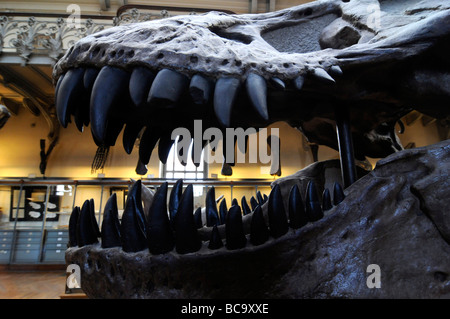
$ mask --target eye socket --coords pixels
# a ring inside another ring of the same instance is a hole
[[[212,27],[214,28],[210,28],[210,31],[214,33],[220,37],[230,40],[246,44],[250,44],[253,40],[254,39],[250,36],[244,34],[233,32],[228,32],[224,30],[222,30],[217,27]]]

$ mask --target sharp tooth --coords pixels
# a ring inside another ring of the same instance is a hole
[[[166,202],[167,196],[168,183],[164,182],[155,193],[152,204],[149,211],[147,229],[147,237],[149,250],[153,255],[162,254],[171,251],[174,247],[174,240],[171,225],[167,213],[167,206]]]
[[[250,73],[247,78],[246,83],[247,93],[254,108],[263,119],[268,120],[269,118],[268,110],[267,105],[267,86],[266,81],[263,77],[259,75],[254,73]]]
[[[268,197],[265,193],[263,196],[264,200],[264,203],[268,201]]]
[[[120,230],[122,241],[122,247],[123,251],[128,252],[135,252],[143,250],[147,248],[147,240],[145,234],[145,230],[141,226],[139,220],[138,214],[137,202],[134,196],[128,196],[125,209],[122,215],[121,226]]]
[[[264,203],[264,200],[262,195],[260,191],[257,191],[257,195],[256,193],[258,204],[261,205]]]
[[[306,213],[308,217],[308,220],[312,222],[320,219],[323,217],[323,213],[319,200],[315,184],[313,180],[311,180],[308,182],[305,201],[306,203]]]
[[[137,219],[139,223],[139,225],[143,230],[145,234],[146,226],[146,219],[142,203],[142,198],[141,194],[142,190],[142,182],[141,180],[137,180],[131,188],[128,194],[128,199],[130,198],[134,198],[136,203],[136,209],[137,207],[136,213]]]
[[[61,84],[66,74],[61,74],[56,84],[55,89],[55,93],[54,97],[55,103],[58,99],[58,95]]]
[[[207,227],[211,227],[219,224],[219,216],[215,199],[215,188],[211,187],[208,191],[206,195],[206,199],[205,203],[206,209],[205,215],[206,213],[206,223]]]
[[[124,96],[128,94],[127,90],[130,76],[128,72],[118,68],[106,66],[101,69],[98,75],[93,86],[90,104],[90,112],[91,130],[93,135],[100,143],[104,143],[107,133],[107,128],[110,116],[114,108],[122,101]]]
[[[118,119],[110,118],[108,121],[107,128],[105,133],[104,144],[106,146],[114,146],[117,139],[125,123],[124,123],[123,119]]]
[[[62,79],[57,91],[56,102],[56,106],[57,116],[59,121],[65,129],[70,121],[70,117],[74,112],[76,108],[80,106],[81,102],[82,102],[84,93],[85,93],[83,84],[84,68],[75,68],[69,70]]]
[[[201,150],[196,153],[195,150],[196,144],[195,139],[193,139],[191,151],[191,159],[192,161],[196,167],[199,167],[201,163],[201,157],[202,153]],[[208,142],[209,141],[203,140],[202,143],[202,151],[204,147],[205,147]]]
[[[102,248],[121,247],[122,243],[120,235],[120,223],[118,214],[118,210],[116,193],[113,193],[108,200],[104,208],[103,218],[101,232],[101,242]]]
[[[218,230],[217,225],[214,225],[211,233],[210,240],[208,246],[209,249],[214,250],[223,247],[223,243]]]
[[[129,91],[131,99],[135,106],[140,107],[144,106],[146,102],[149,91],[155,78],[155,74],[146,67],[135,67],[131,74],[129,85]]]
[[[331,67],[329,71],[332,74],[330,75],[341,76],[343,75],[343,71],[342,70],[338,65],[335,65]]]
[[[252,211],[254,211],[257,206],[259,205],[257,201],[253,195],[250,200],[250,204],[251,204]]]
[[[322,197],[322,210],[325,211],[326,211],[332,208],[331,197],[331,196],[329,191],[327,187],[323,192]]]
[[[253,213],[251,221],[250,232],[250,240],[252,244],[256,246],[265,243],[269,238],[269,230],[265,222],[261,207],[259,206],[258,206]]]
[[[83,79],[83,83],[85,90],[87,94],[86,98],[87,102],[79,107],[80,113],[75,115],[75,122],[79,121],[83,121],[84,126],[88,126],[90,122],[90,101],[92,93],[93,86],[98,75],[101,69],[93,68],[86,68]]]
[[[313,74],[315,78],[325,83],[332,84],[330,83],[335,83],[335,81],[324,69],[320,68],[317,68],[313,70]]]
[[[203,227],[202,214],[201,210],[203,209],[200,207],[198,207],[194,213],[194,219],[196,226],[197,229],[199,229]]]
[[[231,206],[235,206],[233,205],[239,206],[238,202],[236,198],[235,197],[232,201]]]
[[[80,214],[80,208],[77,206],[75,206],[70,216],[69,221],[69,241],[68,246],[70,247],[74,247],[78,245],[77,240],[77,225]]]
[[[268,214],[270,234],[272,237],[277,238],[283,235],[287,232],[289,228],[286,214],[282,197],[280,187],[277,183],[273,188],[269,196],[268,203]]]
[[[189,79],[185,75],[175,71],[168,69],[161,69],[156,76],[150,89],[147,99],[147,103],[153,103],[159,106],[166,107],[172,107],[179,100],[183,93],[187,90],[189,83]]]
[[[95,232],[97,237],[99,237],[101,236],[99,228],[95,214],[95,206],[94,199],[91,198],[89,201],[89,209],[91,216],[92,226]]]
[[[333,197],[333,201],[334,205],[337,205],[345,199],[345,197],[344,192],[342,187],[339,183],[335,182],[334,185]]]
[[[300,228],[308,223],[308,219],[305,210],[303,201],[297,184],[296,184],[290,189],[289,200],[289,224],[291,228],[296,229]]]
[[[190,84],[189,91],[192,98],[195,104],[204,105],[208,103],[210,99],[213,87],[212,81],[202,76],[197,74],[192,77]]]
[[[285,84],[281,79],[276,77],[272,77],[269,81],[269,82],[275,89],[280,90],[285,90]]]
[[[228,211],[226,200],[225,197],[221,202],[219,206],[219,212],[220,220],[220,224],[224,224],[226,220],[226,216]]]
[[[93,225],[92,217],[89,200],[86,200],[83,204],[81,209],[80,214],[77,225],[77,243],[79,247],[84,247],[82,246],[93,244],[98,242],[97,233]]]
[[[169,199],[169,213],[170,221],[173,222],[177,212],[180,200],[182,196],[183,186],[183,181],[184,180],[181,179],[177,180],[171,191]]]
[[[245,247],[247,240],[245,236],[242,221],[242,215],[241,210],[239,206],[232,206],[227,214],[225,226],[226,238],[226,248],[230,250],[238,249]]]
[[[295,78],[293,82],[294,86],[297,90],[301,90],[303,87],[305,80],[304,76],[301,75],[296,78]]]
[[[156,130],[149,126],[147,126],[141,138],[139,148],[139,157],[141,162],[146,165],[149,163],[151,155],[160,137],[159,133]]]
[[[229,127],[231,120],[231,116],[233,107],[240,88],[240,80],[236,78],[230,77],[224,77],[218,79],[215,86],[214,95],[214,108],[215,114],[221,125],[225,127]]]
[[[136,122],[131,122],[126,124],[123,135],[122,144],[123,142],[123,147],[127,154],[131,154],[135,144],[135,142],[138,136],[142,129],[142,125],[141,125]]]
[[[158,148],[158,156],[160,160],[163,164],[166,164],[167,160],[169,154],[173,144],[174,144],[174,140],[171,139],[171,133],[162,135],[159,141]]]
[[[191,183],[185,190],[182,196],[176,217],[173,224],[175,231],[175,240],[176,250],[179,254],[183,254],[198,251],[201,247],[201,241],[197,233],[196,226],[193,213],[193,187]]]
[[[245,197],[244,195],[241,200],[241,204],[243,213],[244,216],[250,214],[251,212],[251,210],[249,206]]]

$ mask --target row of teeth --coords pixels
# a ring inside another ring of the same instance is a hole
[[[241,89],[245,87],[249,101],[260,118],[267,121],[269,117],[267,94],[268,87],[278,90],[284,90],[288,87],[285,82],[278,78],[272,78],[268,80],[255,73],[250,73],[243,83],[240,78],[232,77],[221,77],[215,81],[198,74],[191,77],[179,72],[169,69],[154,71],[146,67],[135,67],[130,71],[110,66],[105,66],[100,69],[89,67],[79,67],[70,69],[59,77],[56,87],[55,99],[58,119],[63,127],[67,127],[73,115],[77,128],[82,131],[84,126],[91,125],[91,132],[97,145],[110,146],[114,145],[118,136],[122,129],[126,124],[123,137],[123,146],[126,152],[130,154],[137,138],[143,128],[143,124],[127,123],[125,119],[111,118],[111,114],[118,109],[126,110],[127,114],[132,114],[135,110],[153,107],[158,109],[173,108],[184,96],[189,96],[196,105],[206,105],[212,102],[214,114],[219,125],[229,127],[231,123],[231,116],[236,99]],[[140,160],[144,165],[148,164],[151,152],[159,140],[160,144],[167,144],[163,149],[170,149],[173,141],[165,136],[160,136],[161,132],[147,125],[141,142],[144,146],[140,154]],[[332,66],[328,71],[318,68],[299,76],[288,85],[300,91],[307,75],[328,83],[334,83],[334,79],[330,75],[342,75],[342,70],[337,66]],[[168,152],[160,150],[159,155],[161,161],[165,163]]]
[[[121,220],[118,213],[116,194],[111,195],[104,208],[101,232],[95,218],[93,199],[85,201],[82,208],[75,207],[69,219],[69,247],[80,247],[98,243],[100,238],[102,248],[121,247],[123,251],[129,253],[147,250],[153,255],[168,253],[174,249],[179,254],[198,252],[205,244],[211,251],[224,247],[228,250],[245,248],[249,241],[254,246],[262,245],[272,238],[276,239],[286,234],[290,228],[299,229],[307,224],[321,219],[326,211],[339,204],[345,197],[339,182],[334,184],[333,205],[329,189],[323,191],[321,204],[314,182],[309,180],[304,202],[296,184],[292,187],[289,194],[288,212],[286,212],[279,184],[273,187],[269,196],[263,196],[259,193],[256,199],[251,200],[252,209],[251,211],[244,196],[241,202],[242,209],[234,199],[228,211],[222,199],[218,213],[214,187],[210,188],[206,197],[205,213],[203,218],[200,208],[193,212],[193,185],[189,185],[182,192],[183,184],[179,179],[172,189],[167,210],[168,182],[163,183],[154,194],[153,201],[146,215],[141,201],[141,181],[136,182],[129,193]],[[242,215],[251,217],[249,234],[245,234]],[[203,240],[201,233],[203,229],[208,229],[209,239]],[[263,214],[262,204],[267,205],[267,219]],[[219,227],[225,227],[225,238],[222,238]]]

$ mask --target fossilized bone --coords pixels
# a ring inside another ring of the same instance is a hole
[[[113,146],[124,125],[123,146],[129,154],[141,129],[145,127],[139,147],[140,162],[146,164],[157,141],[160,161],[165,162],[172,143],[171,132],[176,127],[192,128],[193,119],[203,119],[203,127],[264,127],[273,122],[282,120],[301,130],[310,142],[347,150],[348,157],[353,157],[351,145],[337,145],[336,122],[350,125],[345,132],[352,135],[355,158],[384,157],[402,148],[393,131],[393,124],[413,109],[440,119],[449,119],[450,69],[448,58],[450,34],[450,4],[445,1],[348,1],[320,1],[276,12],[257,15],[228,15],[214,12],[197,16],[183,16],[113,28],[87,37],[76,43],[55,66],[56,102],[59,121],[65,128],[72,116],[79,130],[90,124],[93,137],[98,145]],[[318,194],[341,179],[319,162],[292,180],[275,184],[268,199],[243,217],[239,205],[233,204],[224,219],[219,217],[212,193],[207,197],[205,218],[198,225],[199,213],[193,214],[191,185],[181,192],[180,184],[169,203],[176,203],[176,215],[166,208],[167,184],[163,184],[154,195],[147,217],[142,213],[140,181],[131,191],[122,220],[118,219],[114,195],[107,203],[101,232],[93,228],[89,203],[73,211],[71,219],[71,247],[66,254],[67,262],[82,265],[85,291],[92,297],[333,297],[389,296],[430,297],[449,296],[446,287],[449,264],[446,213],[440,208],[448,205],[448,141],[426,149],[402,151],[381,162],[375,170],[346,189],[345,199],[341,188],[335,183],[336,207],[332,208],[329,191],[324,191],[321,202]],[[365,266],[378,261],[385,270],[395,272],[386,278],[387,290],[369,290],[364,279]],[[215,274],[223,268],[240,270],[222,277]],[[349,120],[338,121],[342,114],[348,114]],[[422,262],[408,265],[410,258]]]

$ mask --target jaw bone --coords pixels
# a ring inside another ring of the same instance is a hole
[[[128,154],[141,131],[140,163],[145,166],[159,140],[159,158],[164,163],[172,143],[170,132],[178,126],[191,130],[193,119],[203,119],[205,127],[264,127],[275,121],[285,121],[302,131],[310,142],[338,149],[336,130],[338,115],[347,111],[347,137],[354,142],[355,158],[383,157],[402,149],[392,129],[398,119],[414,109],[436,118],[448,118],[450,64],[444,52],[448,52],[450,6],[442,1],[420,2],[400,1],[394,5],[388,1],[330,1],[315,2],[274,13],[241,16],[212,13],[118,27],[87,37],[76,44],[55,66],[56,102],[60,121],[65,127],[72,117],[80,131],[90,123],[94,141],[99,145],[112,146],[125,125],[123,144]],[[381,162],[379,167],[344,190],[321,176],[312,182],[309,178],[285,179],[276,184],[267,200],[250,199],[251,214],[241,199],[241,208],[235,203],[228,209],[223,201],[218,212],[212,193],[204,210],[193,212],[191,185],[169,202],[179,202],[175,215],[171,207],[165,215],[166,183],[146,209],[139,204],[144,187],[135,187],[118,228],[113,196],[106,212],[112,216],[104,219],[109,225],[99,237],[91,220],[88,206],[73,211],[71,243],[77,244],[67,250],[67,261],[83,265],[87,295],[113,297],[221,297],[229,295],[244,297],[358,297],[415,296],[448,296],[445,287],[448,270],[448,231],[445,215],[432,204],[435,198],[445,206],[449,188],[426,188],[430,180],[446,183],[448,165],[437,168],[448,156],[448,144],[402,152]],[[426,286],[408,283],[411,279],[397,275],[386,280],[390,292],[366,289],[364,276],[367,265],[380,262],[382,269],[401,269],[400,273],[414,273]],[[371,22],[367,5],[379,7],[380,24]],[[409,265],[410,258],[420,260],[434,269],[425,271],[422,264]],[[116,294],[118,285],[123,293],[139,291],[134,295]],[[223,267],[240,271],[219,273]],[[99,247],[109,241],[108,248]],[[420,233],[410,234],[417,227]]]

